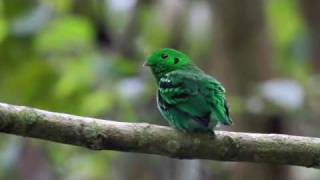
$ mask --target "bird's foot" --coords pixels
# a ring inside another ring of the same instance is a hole
[[[216,136],[214,131],[213,130],[209,130],[208,133],[209,138],[211,139],[215,139]]]

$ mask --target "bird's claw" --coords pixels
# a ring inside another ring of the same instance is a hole
[[[214,131],[212,130],[210,130],[208,134],[209,138],[211,139],[215,139],[216,135]]]

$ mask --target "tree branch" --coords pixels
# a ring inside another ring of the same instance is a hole
[[[227,161],[240,161],[281,164],[304,166],[316,168],[320,166],[320,138],[303,137],[295,136],[272,134],[262,134],[230,132],[216,131],[216,137],[211,137],[205,134],[188,134],[178,132],[168,127],[146,124],[148,123],[128,123],[111,121],[50,112],[31,108],[0,103],[0,132],[35,138],[73,145],[86,147],[95,150],[111,150],[152,154],[160,155],[183,159],[205,159]]]

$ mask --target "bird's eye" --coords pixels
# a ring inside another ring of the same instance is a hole
[[[162,59],[166,59],[168,56],[168,54],[162,54],[161,57]]]
[[[179,62],[179,58],[175,57],[174,60],[174,64],[177,64]]]

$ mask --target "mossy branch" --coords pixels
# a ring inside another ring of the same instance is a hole
[[[6,104],[0,103],[0,132],[35,138],[67,144],[85,147],[95,150],[110,150],[141,153],[154,154],[183,159],[205,159],[227,161],[239,161],[280,164],[294,165],[310,167],[320,167],[320,138],[315,138],[273,134],[261,134],[230,132],[216,131],[216,137],[211,137],[205,134],[189,134],[177,132],[171,128],[143,123],[128,123],[111,121],[50,112],[27,107]]]

